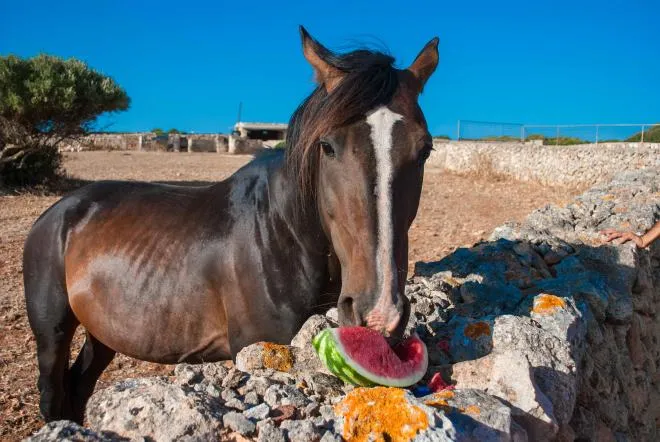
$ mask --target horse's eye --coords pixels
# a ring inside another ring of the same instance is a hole
[[[419,152],[418,161],[420,165],[423,165],[425,161],[429,158],[430,155],[432,150],[434,150],[432,145],[428,144],[430,145],[425,145],[423,149]]]
[[[319,144],[325,155],[331,158],[334,158],[336,154],[333,148],[329,143],[321,141]]]

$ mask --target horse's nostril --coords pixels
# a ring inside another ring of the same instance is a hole
[[[351,296],[344,296],[346,297],[341,297],[338,306],[340,323],[344,325],[360,325],[362,322],[356,309],[356,306],[354,300]]]

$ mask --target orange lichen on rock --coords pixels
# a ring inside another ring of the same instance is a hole
[[[454,397],[456,395],[455,394],[453,391],[445,390],[439,392],[438,392],[433,395],[434,398],[443,399],[450,399]]]
[[[490,326],[487,322],[483,321],[472,323],[466,326],[464,330],[464,335],[472,339],[476,339],[482,336],[491,336],[491,331]]]
[[[544,293],[537,296],[534,300],[534,304],[532,310],[532,312],[543,315],[545,315],[554,313],[557,309],[566,307],[566,303],[565,300],[557,296],[550,294],[546,294]]]
[[[342,435],[345,440],[358,442],[367,441],[407,441],[413,439],[418,431],[427,429],[429,425],[428,416],[420,407],[410,404],[406,398],[404,390],[398,388],[384,387],[377,387],[373,388],[357,388],[346,395],[344,399],[335,406],[335,414],[343,416],[344,420]]]
[[[444,390],[434,394],[428,399],[423,402],[427,405],[437,407],[449,407],[447,400],[453,398],[456,394],[452,391],[448,390]]]
[[[449,405],[447,401],[443,399],[431,398],[424,401],[425,405],[426,405],[439,408],[445,407],[449,407]]]
[[[292,369],[294,361],[291,350],[285,345],[276,344],[268,342],[262,343],[263,351],[262,361],[264,367],[284,372],[288,372]]]
[[[479,415],[480,413],[480,409],[478,406],[474,405],[469,405],[463,410],[461,411],[463,412],[470,415]]]

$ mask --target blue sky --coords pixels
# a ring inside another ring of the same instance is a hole
[[[396,57],[399,67],[406,67],[429,39],[440,36],[440,65],[420,101],[433,134],[454,134],[457,119],[532,123],[536,124],[654,122],[660,120],[660,4],[658,0],[540,1],[391,1],[273,2],[254,0],[244,2],[24,1],[0,0],[0,53],[30,56],[43,52],[65,57],[76,57],[116,79],[132,98],[131,110],[103,119],[115,131],[138,131],[158,127],[200,132],[227,132],[236,119],[238,104],[242,101],[244,121],[286,121],[297,105],[313,88],[311,69],[302,57],[297,26],[302,23],[320,41],[332,49],[352,47],[357,41],[383,45]]]

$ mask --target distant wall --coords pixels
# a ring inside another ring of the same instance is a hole
[[[102,150],[133,150],[158,151],[218,152],[228,152],[228,136],[221,134],[169,134],[158,136],[153,133],[98,133],[90,134],[75,140],[61,143],[59,151],[72,152]]]
[[[428,161],[428,165],[440,167],[459,172],[473,171],[486,167],[496,172],[523,180],[533,180],[548,184],[595,184],[611,179],[616,173],[625,170],[633,170],[649,167],[660,166],[660,143],[608,143],[562,146],[539,145],[538,143],[447,141],[437,140],[433,143],[435,149]]]

